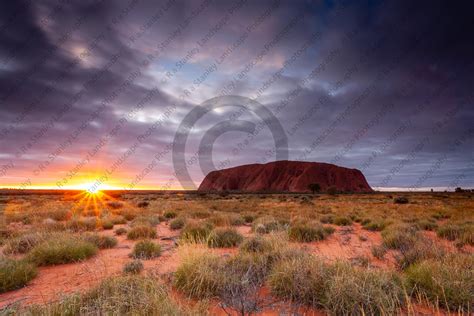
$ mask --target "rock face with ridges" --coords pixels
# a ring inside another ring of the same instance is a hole
[[[371,192],[372,190],[361,171],[357,169],[350,169],[326,163],[290,161],[277,161],[264,164],[251,164],[210,172],[204,179],[199,187],[198,191],[235,191],[258,192],[264,191],[273,192],[308,192],[310,184],[316,183],[320,185],[321,191],[325,191],[330,187],[335,187],[338,191],[347,192]]]

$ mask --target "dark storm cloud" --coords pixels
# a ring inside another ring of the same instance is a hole
[[[135,151],[121,163],[114,176],[134,180],[138,186],[178,186],[171,161],[171,151],[174,135],[181,121],[194,106],[223,93],[254,97],[272,111],[288,135],[290,159],[332,162],[363,170],[372,186],[399,187],[446,187],[455,182],[465,186],[474,186],[472,138],[469,132],[474,116],[472,93],[474,46],[469,36],[474,30],[470,4],[431,1],[371,1],[363,4],[355,1],[158,1],[132,0],[128,1],[11,1],[0,4],[0,158],[2,182],[15,187],[30,179],[32,184],[54,183],[75,168],[75,176],[108,168],[142,136]],[[230,154],[248,135],[230,131],[217,138],[212,157],[214,164],[227,160],[227,166],[272,159],[273,140],[266,126],[236,155]],[[186,154],[191,162],[204,133],[239,109],[227,108],[214,111],[198,122],[191,131]],[[203,176],[197,163],[190,163],[189,170],[197,183]],[[258,118],[245,110],[238,118],[258,122]],[[152,91],[157,91],[147,102],[139,103]],[[116,129],[103,145],[100,141]],[[139,104],[139,110],[129,114]]]

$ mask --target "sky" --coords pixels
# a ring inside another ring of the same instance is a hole
[[[0,187],[30,188],[155,189],[195,189],[209,171],[245,164],[284,160],[295,160],[325,162],[362,170],[372,188],[415,190],[430,188],[474,187],[474,99],[474,76],[473,5],[468,2],[428,1],[211,1],[146,0],[100,1],[1,1],[0,13]]]

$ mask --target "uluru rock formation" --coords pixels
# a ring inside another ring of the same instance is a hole
[[[347,192],[371,192],[372,190],[361,171],[357,169],[350,169],[327,163],[291,161],[277,161],[264,164],[252,164],[239,166],[231,168],[213,171],[206,176],[199,187],[198,191],[236,191],[257,192],[261,191],[276,192],[306,192],[310,190],[308,185],[318,183],[322,191],[326,191],[329,187],[335,187],[338,191]]]

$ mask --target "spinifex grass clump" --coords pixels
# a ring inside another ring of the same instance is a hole
[[[352,222],[351,218],[344,216],[336,216],[333,221],[333,224],[340,226],[348,226],[352,224]]]
[[[172,299],[169,295],[169,290],[157,280],[148,276],[134,275],[115,276],[105,280],[101,284],[85,293],[71,296],[59,302],[41,306],[34,306],[28,309],[26,314],[39,315],[181,315],[192,314],[194,311],[188,311],[179,307]]]
[[[131,223],[131,225],[132,227],[137,226],[141,226],[148,225],[153,227],[154,226],[158,225],[160,222],[159,216],[157,215],[143,215],[136,217]]]
[[[156,238],[157,234],[156,229],[153,227],[146,225],[138,225],[140,226],[135,226],[130,229],[127,234],[127,238],[131,240],[154,238]]]
[[[4,249],[4,253],[9,254],[23,254],[29,251],[35,246],[45,240],[45,235],[40,233],[27,233],[27,234],[16,237],[7,241]]]
[[[327,291],[332,271],[329,265],[325,264],[323,261],[307,255],[282,261],[276,264],[269,277],[268,282],[272,292],[275,296],[313,306],[318,307],[324,306],[325,302],[325,291]]]
[[[123,272],[127,274],[139,274],[144,268],[144,266],[141,260],[137,259],[134,260],[125,264],[123,268]]]
[[[399,309],[403,305],[404,299],[401,281],[393,273],[353,267],[345,263],[328,264],[317,258],[311,257],[301,257],[282,261],[276,264],[269,277],[269,283],[271,290],[276,296],[320,308],[324,308],[332,315],[383,315],[396,314]]]
[[[171,221],[170,222],[170,229],[175,230],[177,230],[183,228],[186,223],[185,219],[181,217],[177,218],[176,218]]]
[[[470,222],[465,223],[453,222],[439,227],[437,230],[437,236],[453,241],[457,241],[461,246],[466,244],[470,245],[474,245],[474,223]]]
[[[390,249],[396,249],[401,250],[410,248],[416,241],[420,236],[420,235],[416,228],[412,226],[399,224],[400,225],[394,225],[390,226],[382,231],[382,235],[383,241],[384,246]]]
[[[212,230],[212,225],[208,223],[188,222],[183,229],[181,233],[180,240],[184,242],[198,243],[202,243],[207,242],[208,237]]]
[[[116,246],[118,242],[116,238],[111,236],[107,236],[96,234],[92,234],[88,233],[90,234],[85,234],[83,237],[84,240],[93,244],[99,248],[99,249],[103,249],[112,248]]]
[[[234,229],[232,228],[215,228],[209,235],[207,241],[209,247],[221,248],[228,247],[234,247],[240,244],[243,240],[243,236]]]
[[[408,287],[412,293],[428,299],[435,304],[450,308],[453,311],[468,313],[472,313],[474,309],[474,255],[453,254],[442,259],[436,260],[432,259],[421,262],[411,266],[406,270],[406,278]]]
[[[69,221],[66,224],[66,228],[74,232],[87,231],[92,231],[96,230],[99,224],[97,218],[95,217],[86,217],[82,218],[73,218]]]
[[[272,245],[270,241],[260,236],[258,236],[247,239],[241,244],[240,249],[243,252],[259,254],[258,253],[268,252],[272,250]]]
[[[150,259],[158,257],[161,255],[161,249],[160,245],[149,240],[143,240],[136,243],[133,250],[131,255],[133,258],[140,259]]]
[[[182,262],[175,273],[174,278],[174,286],[188,296],[201,299],[208,298],[218,295],[219,288],[222,283],[222,275],[218,272],[221,268],[221,263],[220,259],[217,255],[201,251],[193,251],[189,249],[182,259]]]
[[[324,240],[327,236],[334,232],[334,229],[331,227],[325,227],[319,224],[315,223],[295,223],[290,226],[288,231],[288,235],[290,240],[300,242],[308,242]]]
[[[288,226],[287,224],[283,223],[275,218],[270,216],[265,216],[267,217],[263,217],[256,219],[253,223],[252,230],[257,233],[262,234],[267,234],[271,232],[281,231],[286,229]]]
[[[40,266],[61,264],[80,261],[91,257],[97,253],[97,247],[91,243],[75,237],[65,235],[63,236],[56,236],[56,237],[45,241],[37,245],[29,252],[28,257],[29,261],[33,262]]]
[[[16,260],[5,258],[0,258],[0,293],[20,288],[24,286],[37,275],[37,271],[36,267],[32,264],[24,260]]]

